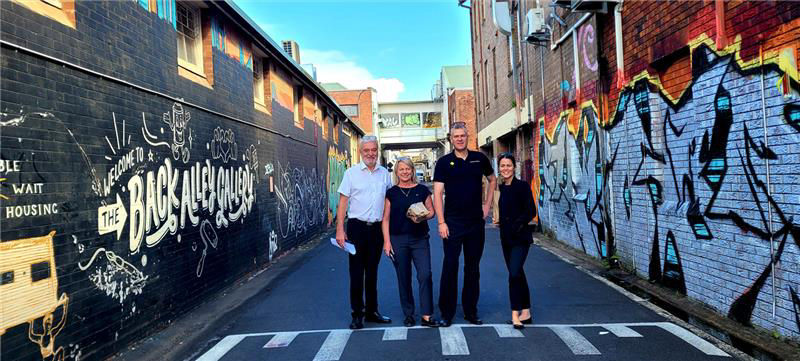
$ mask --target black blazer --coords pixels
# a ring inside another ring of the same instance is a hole
[[[532,228],[527,224],[536,216],[536,211],[530,187],[527,182],[520,180],[514,177],[510,185],[500,184],[499,211],[500,225],[500,234],[502,242],[523,243],[532,244]]]

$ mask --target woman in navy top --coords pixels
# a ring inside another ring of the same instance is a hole
[[[509,273],[509,293],[512,312],[512,318],[511,322],[516,329],[523,329],[525,324],[532,324],[530,294],[523,267],[532,241],[532,231],[529,223],[536,214],[530,185],[526,182],[516,178],[514,172],[516,164],[515,159],[511,153],[502,153],[498,158],[498,165],[501,181],[499,186],[500,192],[499,202],[500,234],[503,253]]]
[[[384,243],[384,253],[392,259],[396,270],[402,308],[405,316],[404,325],[409,327],[415,325],[414,308],[414,301],[411,282],[411,266],[412,260],[416,269],[419,286],[420,306],[422,315],[421,322],[422,326],[439,327],[439,321],[433,318],[432,278],[430,257],[429,232],[427,221],[434,216],[430,190],[425,185],[417,184],[414,165],[408,158],[402,158],[397,161],[394,172],[398,183],[387,191],[382,224]],[[406,215],[411,204],[422,202],[429,213],[421,217],[411,217]]]

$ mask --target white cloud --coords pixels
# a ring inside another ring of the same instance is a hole
[[[363,89],[367,87],[372,87],[376,89],[378,101],[383,102],[396,101],[400,93],[406,89],[404,85],[398,78],[376,78],[364,67],[356,63],[355,59],[349,57],[339,51],[323,51],[311,49],[301,49],[300,54],[303,63],[311,63],[315,65],[317,69],[318,81],[325,83],[328,82],[337,82],[351,89]]]

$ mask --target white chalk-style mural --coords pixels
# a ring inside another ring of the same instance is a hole
[[[38,234],[8,237],[17,240],[0,242],[0,248],[19,244],[49,249],[48,253],[24,251],[27,258],[11,257],[9,252],[0,252],[0,268],[6,270],[8,264],[30,267],[29,262],[46,264],[47,274],[54,281],[39,291],[48,293],[34,308],[19,307],[19,316],[10,323],[1,319],[0,334],[24,325],[26,338],[40,348],[43,359],[70,360],[81,358],[81,344],[64,342],[64,329],[71,335],[70,325],[87,319],[87,315],[67,309],[79,286],[81,296],[108,300],[119,315],[120,326],[142,317],[146,305],[161,301],[160,284],[166,278],[184,276],[164,274],[168,263],[190,259],[191,278],[203,282],[220,275],[216,270],[221,255],[232,251],[232,236],[247,222],[254,221],[263,226],[253,238],[263,240],[255,257],[272,262],[284,249],[284,243],[313,236],[324,227],[329,216],[329,191],[340,181],[342,172],[328,173],[328,160],[322,160],[323,168],[300,166],[276,158],[259,159],[260,141],[249,134],[212,125],[208,134],[196,132],[188,125],[201,130],[204,113],[195,112],[177,102],[151,112],[112,113],[97,122],[108,130],[98,135],[88,133],[48,112],[3,111],[0,118],[4,143],[11,137],[24,145],[5,150],[0,158],[0,195],[5,209],[0,214],[4,222],[22,222],[22,218],[36,217],[37,225],[53,224],[53,233],[44,237]],[[53,129],[57,130],[57,142],[68,147],[62,152],[43,152],[37,169],[36,153],[25,148],[26,136],[32,129]],[[67,178],[86,179],[70,192],[63,192],[45,165],[74,163]],[[70,281],[63,292],[58,286],[56,270]],[[258,189],[269,192],[269,198],[262,201],[260,210],[256,197]],[[55,242],[68,253],[68,257],[55,254]],[[73,262],[55,265],[56,260]],[[81,160],[72,163],[73,154]],[[57,231],[61,240],[53,240]]]

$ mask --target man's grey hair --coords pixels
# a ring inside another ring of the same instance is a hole
[[[367,135],[362,137],[359,141],[359,149],[363,148],[363,146],[367,143],[374,142],[377,146],[378,142],[378,138],[376,136],[372,135]]]
[[[461,121],[458,121],[453,123],[450,127],[450,131],[448,135],[448,136],[452,135],[452,131],[455,129],[463,129],[465,132],[465,134],[469,135],[469,131],[467,127],[465,122]]]

